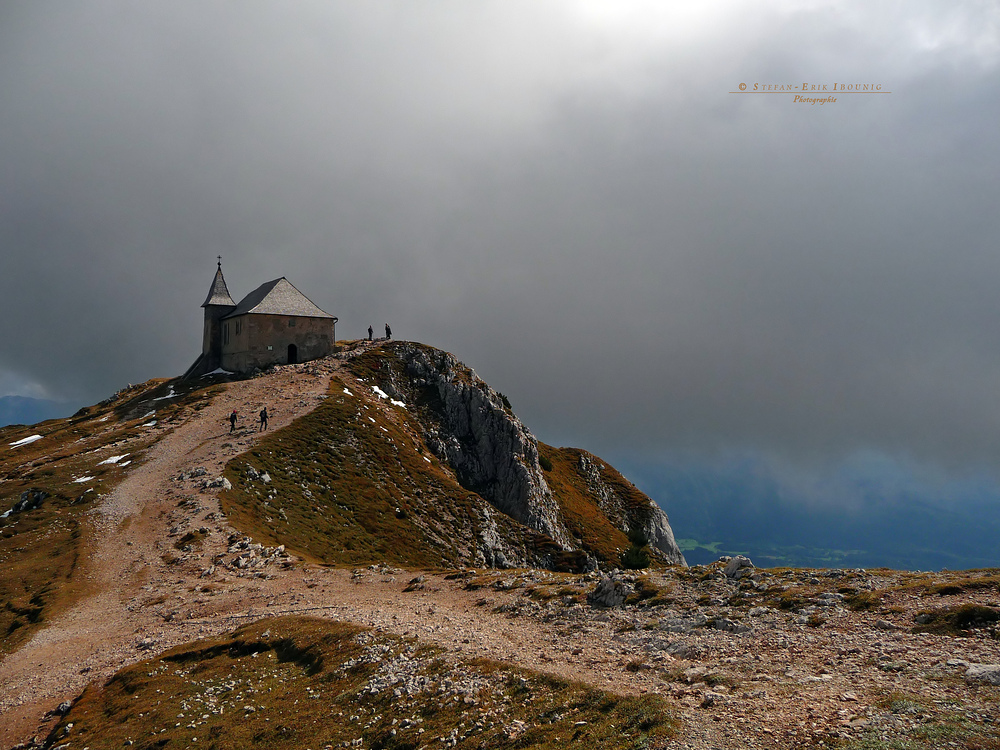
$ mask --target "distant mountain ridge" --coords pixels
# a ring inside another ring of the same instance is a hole
[[[30,425],[51,419],[67,417],[80,408],[81,404],[74,402],[67,402],[21,396],[11,395],[0,397],[0,427],[16,424]]]

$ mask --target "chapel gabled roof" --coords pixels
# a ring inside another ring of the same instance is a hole
[[[235,307],[236,303],[232,299],[229,292],[221,270],[221,262],[220,262],[207,298],[201,307],[206,307],[212,305]]]
[[[229,318],[245,314],[265,314],[335,319],[335,317],[321,310],[289,282],[284,276],[280,278],[263,284],[243,298],[232,312],[224,317]]]

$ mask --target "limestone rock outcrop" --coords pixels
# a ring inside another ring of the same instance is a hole
[[[527,526],[551,538],[567,549],[572,547],[570,536],[560,518],[558,507],[546,482],[539,461],[537,440],[510,410],[500,395],[449,353],[409,345],[402,351],[408,373],[416,387],[430,387],[440,401],[434,410],[440,419],[439,425],[428,430],[426,441],[429,447],[452,467],[462,485],[478,493],[499,510]]]
[[[22,492],[18,501],[14,503],[10,510],[2,515],[6,516],[37,509],[42,503],[49,495],[46,491],[37,489],[31,489]]]
[[[579,543],[567,525],[560,504],[546,480],[536,438],[513,412],[508,401],[450,353],[417,344],[400,343],[393,348],[403,365],[402,371],[383,368],[380,386],[389,396],[425,406],[424,440],[428,447],[455,472],[456,479],[465,487],[486,499],[495,509],[555,541],[565,551],[578,549]],[[665,563],[685,565],[684,557],[677,545],[665,512],[596,456],[576,449],[559,449],[578,456],[576,470],[588,494],[616,528],[626,533],[638,530]],[[499,567],[517,563],[518,555],[495,530],[491,517],[482,518],[479,546],[483,564]]]
[[[618,607],[622,605],[628,596],[634,591],[634,587],[626,581],[609,577],[601,578],[595,589],[587,597],[588,603],[594,606],[608,608]]]
[[[581,451],[578,459],[580,473],[585,476],[590,492],[597,500],[600,509],[626,531],[638,530],[651,547],[661,552],[671,564],[686,565],[686,561],[676,542],[666,513],[648,497],[638,508],[611,482],[602,475],[604,464],[591,454]]]

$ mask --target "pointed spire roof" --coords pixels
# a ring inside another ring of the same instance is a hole
[[[243,298],[232,312],[224,317],[229,318],[245,314],[265,314],[335,319],[335,317],[323,311],[291,284],[284,276],[280,278],[263,284]]]
[[[236,304],[231,297],[221,270],[221,258],[220,258],[215,276],[207,298],[202,307],[214,305],[234,307]]]

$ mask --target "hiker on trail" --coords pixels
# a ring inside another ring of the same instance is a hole
[[[260,424],[259,431],[267,430],[268,425],[268,416],[266,406],[259,412]]]
[[[368,340],[371,341],[373,340],[373,329],[371,325],[368,328]]]
[[[234,433],[237,420],[237,412],[235,408],[230,415],[229,419],[231,427],[230,433]]]
[[[385,326],[385,338],[388,340],[392,339],[391,338],[391,329],[388,323],[386,323]]]

